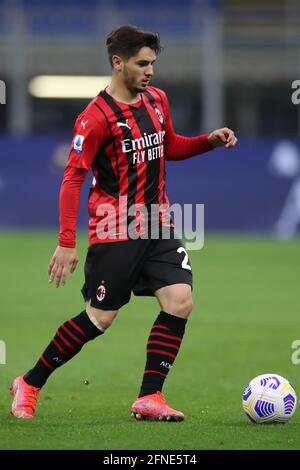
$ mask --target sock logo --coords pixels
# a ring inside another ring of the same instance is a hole
[[[53,357],[52,360],[56,362],[60,365],[62,365],[66,362],[61,359],[57,357]]]
[[[166,362],[163,361],[159,364],[162,366],[166,368],[171,369],[172,367],[172,365]]]
[[[97,289],[96,294],[97,299],[100,303],[105,297],[106,293],[106,289],[104,285],[102,283]]]

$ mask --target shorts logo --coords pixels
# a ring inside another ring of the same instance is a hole
[[[78,134],[78,135],[75,136],[74,141],[74,150],[78,153],[82,152],[82,148],[84,139],[84,136]]]
[[[106,293],[106,289],[104,285],[102,283],[97,289],[96,294],[97,299],[100,303],[105,297]]]

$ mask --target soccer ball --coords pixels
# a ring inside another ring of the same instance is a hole
[[[271,374],[266,374],[260,375],[251,380],[243,393],[242,402],[245,414],[252,423],[279,422],[284,423],[288,421],[295,411],[297,403],[297,397],[295,391],[289,382],[284,378],[279,375],[270,373]]]

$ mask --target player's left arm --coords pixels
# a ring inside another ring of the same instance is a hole
[[[212,131],[207,138],[210,144],[213,148],[219,147],[223,147],[227,149],[235,146],[238,140],[235,135],[233,130],[230,129],[226,127]]]

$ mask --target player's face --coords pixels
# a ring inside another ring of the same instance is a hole
[[[124,83],[129,90],[135,93],[144,92],[151,79],[153,75],[153,65],[156,59],[156,54],[151,48],[147,47],[142,47],[137,54],[129,59],[125,62],[123,64],[122,76]]]

